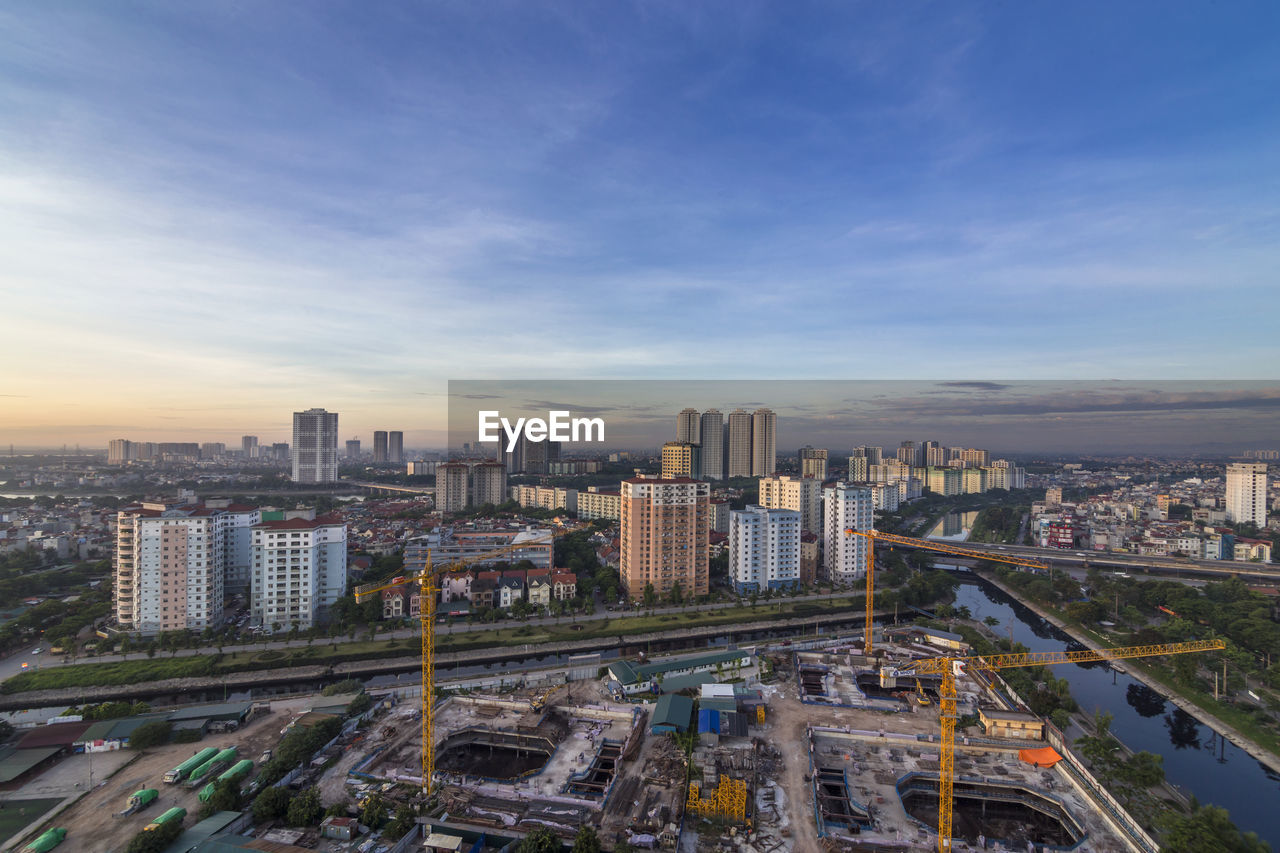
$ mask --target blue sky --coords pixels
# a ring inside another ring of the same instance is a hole
[[[290,410],[320,405],[343,413],[344,434],[399,427],[411,434],[442,426],[447,378],[1275,378],[1280,256],[1280,58],[1276,4],[443,3],[227,2],[202,4],[61,2],[0,9],[0,198],[0,283],[6,294],[0,325],[0,439],[19,442],[256,433],[284,438]]]

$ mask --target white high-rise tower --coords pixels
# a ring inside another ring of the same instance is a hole
[[[1251,522],[1262,528],[1267,524],[1267,465],[1263,463],[1232,463],[1226,467],[1226,492],[1225,496],[1227,520],[1232,523],[1242,523]]]

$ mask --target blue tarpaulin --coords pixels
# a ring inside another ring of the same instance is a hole
[[[720,734],[720,714],[717,710],[711,709],[700,709],[698,716],[698,730],[701,734],[710,732]]]

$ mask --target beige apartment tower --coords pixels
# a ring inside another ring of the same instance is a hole
[[[438,465],[436,469],[435,509],[443,513],[461,512],[469,506],[468,467],[465,463],[455,462]]]
[[[821,513],[822,481],[812,477],[797,477],[786,475],[777,475],[770,477],[762,477],[759,481],[759,503],[761,507],[793,510],[800,513],[800,528],[821,535],[822,517]]]
[[[776,472],[776,441],[777,415],[771,410],[764,407],[755,411],[752,416],[752,433],[751,437],[752,457],[752,476],[768,476]]]
[[[726,459],[727,457],[727,466],[726,477],[752,477],[752,416],[744,410],[736,409],[728,415]]]
[[[673,441],[664,444],[661,453],[661,464],[660,469],[661,477],[665,479],[680,477],[685,477],[695,479],[701,479],[700,448],[697,444],[685,441]]]
[[[685,598],[708,593],[710,513],[710,484],[687,478],[636,477],[621,482],[621,508],[620,576],[628,597],[639,601],[650,584],[657,595],[666,596],[678,583]]]
[[[677,416],[676,441],[697,444],[701,444],[701,418],[699,412],[693,408],[685,408]]]

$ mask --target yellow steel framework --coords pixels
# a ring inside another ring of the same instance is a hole
[[[747,787],[745,781],[721,776],[717,790],[707,798],[700,798],[700,785],[696,782],[690,782],[685,811],[709,817],[718,816],[741,823],[746,821],[746,805]]]
[[[1032,559],[996,554],[960,547],[954,545],[871,530],[863,531],[848,528],[844,531],[846,536],[857,535],[868,539],[865,569],[866,580],[864,644],[864,654],[871,655],[873,648],[874,583],[874,551],[877,542],[924,549],[960,556],[1027,567],[1048,570],[1048,564]]]
[[[399,577],[388,583],[364,585],[356,588],[354,596],[358,603],[386,590],[415,583],[419,591],[419,616],[421,635],[421,667],[422,699],[421,720],[423,792],[429,795],[434,789],[434,714],[435,672],[434,649],[434,619],[436,611],[436,597],[441,590],[435,585],[436,573],[429,550],[423,572],[410,578]],[[571,531],[561,528],[542,538],[521,542],[455,561],[444,567],[443,571],[464,567],[471,564],[489,561],[529,546],[550,542]],[[541,698],[545,704],[545,693]]]
[[[938,846],[939,853],[950,853],[953,813],[954,733],[957,716],[956,673],[963,668],[990,670],[1069,663],[1096,662],[1225,649],[1225,643],[1219,639],[1168,644],[1143,645],[1093,650],[1053,652],[1026,652],[967,657],[942,657],[922,659],[902,664],[889,671],[892,676],[940,675],[941,756],[939,785]]]

